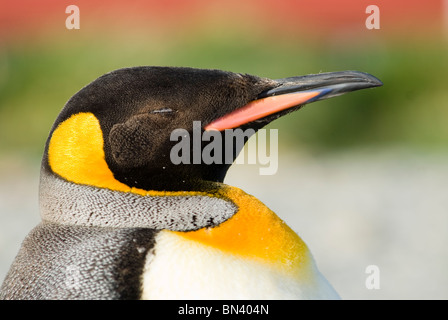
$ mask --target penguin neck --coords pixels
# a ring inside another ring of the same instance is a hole
[[[206,227],[213,227],[222,223],[238,212],[238,206],[228,195],[233,187],[217,182],[202,182],[201,186],[196,186],[203,191],[164,191],[146,190],[128,187],[124,188],[119,183],[113,189],[75,183],[67,180],[43,168],[41,172],[39,195],[40,212],[43,221],[68,225],[125,228],[141,228],[164,229],[175,231],[189,231],[196,230]]]
[[[195,165],[191,165],[182,167],[162,166],[162,169],[149,169],[145,171],[141,168],[133,170],[128,170],[124,173],[114,170],[114,178],[118,181],[132,188],[155,191],[186,191],[190,192],[199,191],[197,192],[206,191],[222,184],[228,169],[230,168],[230,164],[216,165]]]

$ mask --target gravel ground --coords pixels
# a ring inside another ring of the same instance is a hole
[[[448,251],[446,247],[448,241],[448,155],[421,155],[394,152],[352,153],[321,157],[314,157],[280,151],[279,168],[277,174],[270,176],[260,176],[256,165],[234,165],[229,172],[226,183],[239,187],[259,198],[289,224],[308,244],[321,271],[344,299],[448,299]],[[0,279],[3,279],[24,237],[39,220],[37,197],[39,163],[25,163],[19,159],[0,159]],[[378,266],[380,273],[380,289],[367,289],[365,283],[368,276],[365,269],[370,265]]]

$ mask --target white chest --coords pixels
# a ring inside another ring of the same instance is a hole
[[[313,263],[312,271],[307,276],[299,279],[283,273],[259,261],[244,258],[229,254],[212,247],[187,239],[168,231],[163,231],[158,234],[153,252],[148,255],[143,276],[143,290],[142,299],[320,299],[335,299],[339,298],[336,292],[321,275]]]

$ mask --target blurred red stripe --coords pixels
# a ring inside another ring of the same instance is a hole
[[[154,0],[112,1],[100,0],[96,1],[80,0],[76,1],[54,0],[31,1],[27,0],[0,0],[0,37],[12,37],[22,34],[30,35],[60,28],[64,29],[66,16],[65,9],[70,4],[78,5],[81,13],[81,25],[108,25],[129,28],[135,27],[139,28],[146,27],[170,29],[170,27],[179,28],[190,25],[201,25],[201,21],[209,21],[210,17],[221,17],[221,22],[238,28],[239,24],[249,21],[255,26],[268,29],[273,32],[308,34],[330,35],[339,30],[362,29],[366,18],[365,8],[372,3],[380,7],[381,13],[381,31],[387,33],[399,32],[414,33],[423,33],[429,30],[441,30],[443,25],[443,0],[422,1],[418,0],[250,0],[231,0],[221,1],[199,0]]]

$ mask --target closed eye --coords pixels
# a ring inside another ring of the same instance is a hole
[[[169,108],[161,108],[163,109],[159,109],[151,111],[150,113],[170,113],[175,112],[171,109]]]

